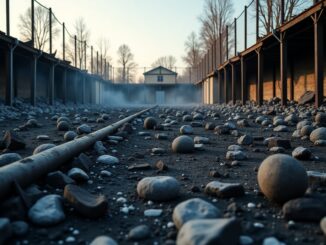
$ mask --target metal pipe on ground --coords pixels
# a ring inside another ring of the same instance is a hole
[[[152,107],[136,113],[121,120],[106,127],[82,137],[66,143],[57,146],[35,155],[30,156],[0,168],[0,200],[3,200],[13,189],[14,183],[18,183],[22,187],[28,186],[36,181],[36,180],[50,172],[54,171],[68,161],[82,152],[88,149],[96,142],[115,132],[120,127],[124,124],[132,120],[155,107]]]

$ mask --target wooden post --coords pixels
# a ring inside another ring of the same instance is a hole
[[[92,75],[94,71],[93,68],[93,46],[91,46],[91,73]]]
[[[74,56],[75,60],[75,67],[77,67],[77,37],[75,34],[74,39],[74,48],[75,58]]]
[[[228,26],[226,26],[226,48],[225,46],[226,50],[226,60],[230,59],[229,58],[229,46],[228,31]]]
[[[67,70],[68,69],[64,68],[63,73],[63,86],[62,88],[63,92],[62,90],[63,94],[63,103],[66,104],[67,102]]]
[[[232,104],[235,105],[236,101],[236,93],[235,89],[236,91],[235,84],[235,64],[231,63],[231,88],[232,100]]]
[[[246,73],[246,64],[243,56],[241,56],[241,87],[241,97],[242,105],[245,105],[247,100],[247,90]]]
[[[54,79],[55,71],[55,67],[54,63],[51,63],[50,70],[50,74],[49,87],[48,92],[49,90],[49,104],[52,105],[54,104]]]
[[[285,32],[281,32],[280,35],[280,70],[281,90],[281,102],[284,107],[287,103],[287,60],[287,42],[285,36]]]
[[[87,70],[87,44],[85,40],[84,43],[84,69]]]
[[[285,20],[285,7],[284,0],[280,0],[281,2],[281,11],[280,9],[281,13],[280,12],[281,16],[281,24],[280,22],[281,26],[284,22]]]
[[[222,33],[219,33],[219,56],[220,54],[219,59],[220,57],[219,65],[223,64],[222,63]]]
[[[263,57],[263,52],[261,48],[260,47],[257,51],[256,49],[257,57],[257,103],[258,105],[262,105],[263,101],[263,74],[264,70]]]
[[[323,101],[323,90],[324,70],[323,72],[324,66],[323,68],[324,60],[324,26],[323,19],[318,17],[319,13],[314,14],[314,62],[315,84],[315,106],[317,107],[321,106],[321,105]]]
[[[31,91],[30,89],[31,94],[30,95],[31,105],[35,106],[36,102],[36,92],[37,74],[37,63],[38,57],[37,55],[33,55],[32,60],[32,67],[31,72],[32,70],[31,83]]]
[[[227,84],[227,76],[228,78],[227,73],[227,69],[226,67],[222,68],[224,69],[224,101],[227,105],[228,101]]]

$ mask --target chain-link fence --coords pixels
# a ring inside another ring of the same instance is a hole
[[[255,44],[259,40],[267,35],[281,25],[281,23],[289,21],[302,12],[313,5],[317,0],[298,1],[298,2],[294,9],[290,1],[283,1],[284,5],[282,5],[282,1],[272,1],[252,0],[248,5],[244,6],[244,9],[237,18],[234,19],[231,23],[227,24],[214,42],[214,45],[206,51],[197,67],[198,81],[205,79],[208,75],[213,73],[216,69],[231,58],[238,55],[241,52]]]

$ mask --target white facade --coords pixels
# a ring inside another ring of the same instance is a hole
[[[149,71],[144,73],[144,83],[147,84],[173,84],[177,83],[177,73],[170,70],[161,66],[158,67],[153,69]]]

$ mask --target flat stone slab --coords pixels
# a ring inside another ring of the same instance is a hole
[[[244,194],[244,187],[239,183],[224,183],[217,181],[213,181],[209,183],[208,183],[205,188],[205,193],[207,193],[209,195],[218,196],[216,197],[226,198],[243,196]]]
[[[71,206],[75,208],[77,212],[84,216],[88,218],[97,218],[105,215],[107,211],[108,207],[108,203],[107,199],[103,196],[102,195],[98,196],[96,196],[79,187],[76,185],[67,185],[64,190],[64,197],[71,205]]]

